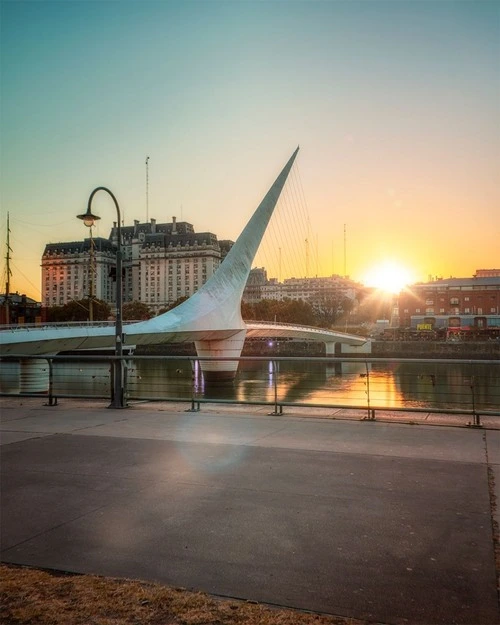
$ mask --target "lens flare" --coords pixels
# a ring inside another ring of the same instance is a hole
[[[363,282],[366,286],[373,287],[385,292],[395,294],[399,293],[405,286],[413,282],[411,272],[401,264],[391,261],[387,261],[371,268],[365,275]]]

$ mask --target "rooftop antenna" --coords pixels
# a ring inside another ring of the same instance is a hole
[[[149,156],[146,156],[145,164],[146,168],[146,223],[149,222],[149,192],[148,194],[149,181],[148,168]]]

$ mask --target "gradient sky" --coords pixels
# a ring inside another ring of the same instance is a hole
[[[344,273],[343,227],[347,227],[347,274],[360,281],[377,264],[389,259],[408,268],[416,281],[430,276],[471,276],[477,268],[500,267],[500,1],[494,0],[237,1],[64,0],[60,2],[1,0],[1,250],[5,258],[6,213],[10,214],[13,277],[10,288],[40,299],[40,261],[45,243],[83,239],[87,232],[75,215],[84,211],[92,188],[107,185],[118,198],[126,224],[146,219],[145,158],[149,156],[149,216],[167,222],[174,215],[222,238],[235,240],[289,156],[300,143],[298,166],[310,219],[311,236],[318,248],[318,274]],[[116,210],[104,193],[92,206],[102,217],[96,236],[108,236]]]

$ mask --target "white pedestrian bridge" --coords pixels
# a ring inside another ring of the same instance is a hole
[[[125,326],[121,337],[117,337],[113,326],[91,325],[77,326],[61,325],[0,331],[0,355],[9,356],[56,354],[62,351],[112,348],[118,340],[126,347],[177,342],[194,342],[198,357],[207,359],[201,365],[204,373],[220,377],[234,375],[246,337],[282,337],[322,341],[327,344],[327,353],[334,354],[334,343],[340,343],[369,352],[370,343],[367,338],[312,327],[267,323],[246,323],[241,316],[241,298],[258,248],[298,152],[297,148],[253,214],[235,243],[218,269],[208,281],[187,300],[174,309],[150,319]],[[217,361],[216,358],[236,359],[232,361]]]
[[[8,326],[0,327],[1,354],[5,356],[12,355],[51,355],[66,351],[71,351],[113,348],[115,339],[113,322],[77,322],[40,325]],[[246,338],[255,339],[283,339],[324,342],[327,354],[332,354],[336,343],[356,347],[368,347],[370,341],[364,337],[316,327],[297,324],[261,321],[246,321]],[[138,345],[191,342],[213,339],[214,330],[180,331],[169,331],[144,332],[144,322],[124,323],[123,346],[132,348]],[[233,334],[228,330],[224,331],[218,330],[217,338],[223,334],[229,339]]]

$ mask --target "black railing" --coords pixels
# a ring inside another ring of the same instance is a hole
[[[282,414],[286,406],[363,410],[366,419],[375,420],[377,411],[425,412],[439,414],[456,414],[472,416],[471,425],[481,426],[481,416],[500,416],[500,361],[470,360],[446,360],[321,357],[244,357],[236,359],[217,358],[217,363],[238,360],[238,371],[233,384],[221,386],[206,383],[202,370],[205,362],[212,359],[189,356],[125,356],[121,359],[114,356],[67,355],[63,356],[4,357],[0,362],[0,395],[5,396],[44,396],[50,405],[56,405],[59,398],[113,399],[113,371],[120,359],[125,363],[124,389],[126,401],[172,401],[189,403],[192,410],[199,410],[202,403],[250,404],[271,406],[274,414]]]

